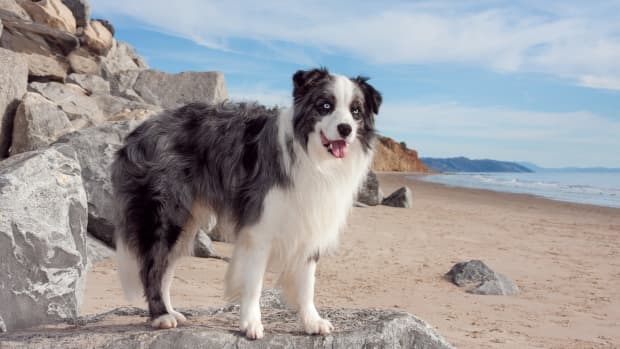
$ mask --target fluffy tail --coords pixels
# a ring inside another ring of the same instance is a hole
[[[137,301],[143,297],[143,288],[139,273],[139,263],[137,258],[133,252],[125,245],[121,238],[118,238],[116,242],[116,251],[118,272],[123,290],[126,298],[130,301]]]

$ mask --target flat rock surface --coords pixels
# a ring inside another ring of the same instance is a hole
[[[222,308],[201,310],[181,310],[188,318],[188,322],[175,329],[167,330],[152,330],[147,322],[146,312],[138,308],[119,308],[110,312],[80,319],[73,325],[60,325],[43,327],[0,335],[3,348],[49,348],[52,343],[54,347],[65,348],[194,348],[359,348],[447,348],[454,348],[444,340],[426,323],[407,313],[372,309],[357,310],[339,309],[324,309],[320,312],[332,321],[336,328],[335,332],[328,336],[310,336],[302,332],[302,327],[294,313],[288,310],[275,307],[263,309],[263,323],[266,331],[265,338],[255,341],[246,340],[237,330],[238,306],[233,305]]]

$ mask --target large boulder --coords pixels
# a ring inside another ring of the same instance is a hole
[[[124,122],[107,123],[96,127],[84,129],[65,135],[56,144],[69,144],[76,150],[82,169],[82,177],[88,200],[88,232],[109,246],[114,247],[114,203],[112,197],[112,186],[110,176],[110,166],[114,159],[115,152],[121,147],[127,134],[141,123],[134,121],[122,121]]]
[[[398,189],[391,194],[387,197],[382,200],[381,204],[384,205],[393,207],[408,208],[412,207],[413,196],[411,191],[407,185]]]
[[[519,293],[519,289],[515,283],[505,276],[492,270],[483,262],[479,260],[469,260],[471,261],[456,263],[446,275],[446,277],[459,287],[466,287],[468,293],[484,295],[515,295]]]
[[[67,55],[73,50],[79,47],[79,39],[73,34],[64,30],[55,29],[46,25],[25,20],[11,12],[0,9],[0,20],[2,20],[4,28],[0,42],[1,46],[16,52],[31,53],[36,53],[49,56],[58,55]]]
[[[128,44],[114,39],[112,45],[106,56],[101,58],[101,73],[104,78],[109,79],[118,74],[127,70],[143,69],[147,69],[148,67],[142,58],[136,53],[134,48]]]
[[[90,6],[88,0],[61,0],[72,12],[78,27],[82,27],[86,26],[89,20],[90,16]]]
[[[76,21],[70,9],[60,0],[42,0],[40,1],[21,1],[20,4],[28,13],[31,19],[36,22],[47,26],[51,28],[62,30],[71,33],[76,33]]]
[[[188,103],[195,102],[201,102],[211,104],[219,103],[227,99],[227,94],[225,82],[223,74],[219,72],[184,72],[176,74],[170,74],[155,70],[142,70],[139,74],[132,88],[146,103],[158,105],[166,109],[175,108]]]
[[[27,92],[17,110],[14,123],[12,142],[10,152],[10,156],[20,153],[46,147],[57,140],[60,136],[74,131],[73,127],[66,115],[58,106],[37,93]]]
[[[56,57],[45,56],[43,55],[31,53],[32,54],[20,54],[28,62],[29,78],[30,81],[51,81],[64,82],[69,68],[68,63],[63,59]]]
[[[277,299],[275,306],[269,306],[269,302],[262,302],[262,318],[266,333],[263,339],[252,341],[242,336],[238,330],[239,307],[234,305],[203,310],[199,309],[180,310],[189,318],[189,323],[172,330],[153,331],[144,319],[147,315],[146,311],[138,308],[119,308],[106,313],[81,318],[77,323],[79,327],[72,325],[51,329],[40,328],[35,331],[12,333],[2,336],[4,348],[9,349],[20,348],[26,345],[33,349],[49,348],[51,345],[67,349],[78,348],[209,348],[278,348],[282,349],[293,348],[336,348],[455,349],[427,323],[411,314],[390,310],[364,309],[359,310],[343,309],[324,309],[320,312],[332,321],[336,329],[334,333],[328,336],[307,335],[303,333],[296,315],[291,311],[277,305]],[[114,323],[113,330],[101,330],[106,324]]]
[[[370,206],[375,206],[380,204],[383,197],[383,193],[380,187],[378,179],[375,173],[371,170],[368,174],[363,184],[358,193],[357,198],[357,202]]]
[[[113,44],[113,34],[102,21],[97,20],[93,20],[85,27],[82,38],[84,43],[90,50],[98,55],[106,55],[111,48]]]
[[[79,86],[74,84],[63,84],[56,82],[50,82],[46,83],[38,82],[33,82],[29,84],[28,89],[38,93],[55,103],[66,113],[75,129],[79,129],[100,124],[104,121],[104,115],[95,100],[89,97],[86,91]]]
[[[98,75],[92,74],[83,74],[73,73],[68,76],[67,82],[76,84],[86,90],[88,94],[93,95],[110,95],[110,83]]]
[[[18,18],[26,20],[31,20],[31,19],[27,12],[14,0],[0,0],[0,9],[4,10],[15,15]]]
[[[28,77],[28,65],[19,55],[10,51],[0,48],[0,143],[0,159],[7,157],[11,141],[14,117],[17,108],[22,97],[26,92]]]
[[[100,74],[101,71],[99,58],[88,51],[84,48],[80,48],[71,52],[67,57],[67,59],[73,73],[84,74]]]
[[[9,331],[44,323],[76,318],[82,300],[86,270],[86,246],[85,239],[87,219],[86,197],[80,173],[80,165],[72,148],[64,146],[41,151],[24,153],[0,162],[0,315]]]

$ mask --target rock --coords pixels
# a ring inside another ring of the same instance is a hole
[[[33,82],[29,84],[28,89],[38,93],[55,103],[59,105],[62,110],[66,113],[75,129],[80,129],[85,127],[89,127],[100,124],[104,121],[104,117],[103,113],[100,109],[95,100],[87,96],[87,92],[79,86],[74,84],[62,84],[55,82],[42,83],[38,82]]]
[[[83,74],[99,75],[101,70],[100,66],[99,59],[91,54],[83,48],[79,48],[79,49],[72,51],[67,57],[72,73]]]
[[[225,82],[223,74],[219,72],[186,72],[175,74],[169,74],[155,70],[141,70],[132,88],[146,103],[158,105],[166,109],[174,108],[188,103],[197,102],[201,102],[211,104],[219,103],[227,99],[227,95]]]
[[[63,3],[69,8],[73,15],[75,19],[76,23],[78,27],[82,27],[86,26],[89,20],[90,16],[90,6],[88,0],[62,0]]]
[[[194,251],[193,255],[196,257],[205,258],[214,258],[228,260],[228,258],[226,258],[217,253],[209,236],[202,230],[200,230],[196,237],[194,245]]]
[[[408,208],[412,207],[412,193],[410,189],[406,186],[398,189],[391,194],[387,197],[382,200],[381,204],[384,205],[393,207]]]
[[[93,19],[93,21],[97,21],[101,23],[111,34],[113,37],[115,34],[115,29],[111,22],[107,21],[109,20],[101,19]]]
[[[416,151],[407,148],[405,142],[397,142],[391,138],[379,136],[375,146],[375,153],[372,166],[371,168],[376,171],[388,171],[411,172],[433,173],[434,171],[430,169],[420,160]]]
[[[8,154],[13,131],[13,125],[15,113],[22,97],[26,93],[28,74],[28,67],[26,62],[21,59],[19,55],[13,52],[0,48],[0,143],[0,159],[5,158]]]
[[[48,56],[59,54],[64,56],[68,54],[73,50],[79,47],[79,39],[74,35],[65,31],[52,28],[45,25],[22,19],[10,12],[0,9],[0,15],[4,28],[0,42],[1,46],[16,52],[31,53],[36,53]]]
[[[67,82],[76,84],[86,90],[88,94],[93,95],[93,94],[98,95],[98,94],[109,95],[110,93],[110,86],[109,82],[97,75],[91,74],[81,74],[73,73],[68,76]]]
[[[21,56],[25,58],[28,63],[29,77],[29,81],[51,81],[64,82],[66,77],[69,66],[65,61],[55,57],[46,56],[38,54],[21,54]]]
[[[69,325],[59,328],[11,333],[3,337],[3,348],[10,349],[26,346],[33,349],[48,348],[53,341],[55,346],[68,349],[77,348],[206,348],[332,348],[378,348],[452,349],[454,348],[429,325],[421,319],[407,313],[389,310],[363,309],[359,310],[343,309],[322,309],[320,313],[329,318],[336,328],[335,332],[328,336],[305,335],[295,314],[285,309],[268,307],[262,308],[262,317],[265,328],[265,337],[260,340],[251,341],[240,335],[237,324],[239,313],[238,306],[226,306],[221,308],[180,310],[188,317],[189,322],[173,330],[153,331],[143,319],[147,312],[138,308],[119,308],[106,313],[81,318],[77,323],[80,326]],[[106,325],[114,322],[113,330],[102,330]]]
[[[0,315],[0,333],[2,333],[7,332],[7,328],[5,323],[4,322],[3,318]]]
[[[112,46],[113,42],[113,35],[108,29],[102,22],[97,20],[93,20],[85,27],[83,35],[83,41],[87,48],[98,55],[104,55],[108,53]]]
[[[470,287],[467,292],[476,294],[491,295],[513,295],[518,294],[519,290],[515,283],[503,275],[495,272],[488,267],[485,263],[479,260],[470,260],[472,261],[456,263],[446,275],[453,283],[460,287]]]
[[[139,76],[140,70],[135,69],[133,70],[129,70],[118,73],[109,77],[108,80],[110,82],[111,94],[117,96],[128,99],[134,101],[144,103],[144,100],[132,89],[135,82]]]
[[[130,119],[143,120],[156,113],[162,111],[160,107],[132,101],[127,99],[116,96],[104,95],[97,95],[92,97],[103,112],[105,118],[110,121],[119,120],[125,120]]]
[[[101,62],[101,72],[103,77],[109,80],[113,76],[126,70],[143,69],[148,68],[143,59],[137,55],[133,47],[126,43],[117,40],[113,40],[112,46],[106,56],[102,57]]]
[[[46,147],[57,140],[61,136],[74,130],[66,114],[56,105],[37,93],[27,92],[18,108],[15,117],[10,155],[12,156],[16,154],[41,148]]]
[[[88,234],[86,236],[87,260],[90,267],[95,263],[112,257],[115,255],[115,251],[97,239]]]
[[[86,272],[86,249],[85,238],[87,219],[86,197],[82,183],[79,166],[74,150],[67,146],[20,154],[0,162],[0,313],[8,330],[11,331],[43,323],[75,318],[82,301]]]
[[[0,19],[0,36],[1,38],[3,27],[2,22]]]
[[[70,9],[63,4],[61,0],[43,0],[35,2],[29,1],[21,1],[20,4],[26,11],[34,22],[42,24],[52,28],[62,30],[70,33],[75,34],[76,30],[76,21]]]
[[[380,204],[383,197],[383,194],[380,188],[378,180],[376,174],[371,170],[368,174],[363,184],[358,193],[357,198],[357,202],[370,206],[375,206]]]
[[[14,0],[0,0],[0,9],[2,9],[13,14],[18,18],[25,20],[31,20],[31,19],[27,12]]]
[[[109,246],[114,247],[114,203],[112,197],[112,187],[110,177],[110,168],[115,152],[122,146],[124,139],[128,133],[140,124],[139,122],[126,121],[124,122],[106,123],[99,126],[80,130],[66,135],[59,139],[56,145],[69,144],[76,150],[82,169],[82,177],[88,201],[88,232]]]

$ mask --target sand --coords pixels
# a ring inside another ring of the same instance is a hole
[[[527,195],[498,193],[489,191],[454,188],[408,179],[404,174],[383,173],[378,177],[386,194],[403,185],[410,185],[414,194],[414,205],[409,209],[382,207],[354,208],[339,249],[335,255],[322,257],[317,272],[316,302],[319,307],[380,308],[396,308],[413,313],[430,323],[457,348],[620,348],[620,209],[557,202]],[[226,263],[220,260],[187,258],[180,264],[171,293],[175,307],[205,307],[225,304],[222,294]],[[523,292],[516,296],[485,296],[468,294],[442,277],[455,262],[481,258],[493,269],[515,280]],[[89,273],[82,313],[90,314],[129,304],[123,299],[113,260],[106,260],[95,265]],[[216,242],[219,252],[230,255],[231,245]],[[273,275],[267,274],[266,288],[273,284]]]

